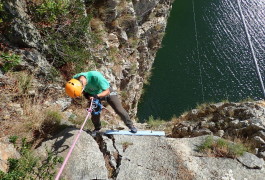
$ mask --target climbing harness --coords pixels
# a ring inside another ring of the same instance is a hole
[[[99,99],[93,99],[92,108],[92,113],[90,114],[95,115],[99,115],[101,112],[103,107]]]
[[[90,104],[90,107],[86,109],[88,113],[86,117],[84,122],[83,123],[77,135],[74,140],[72,145],[63,163],[55,179],[55,180],[59,180],[59,178],[69,158],[78,139],[81,134],[83,128],[86,123],[87,120],[93,110],[93,106],[92,106],[94,101],[96,101],[93,98]]]
[[[239,8],[239,12],[243,22],[245,32],[247,37],[248,43],[249,44],[252,55],[254,62],[256,70],[261,86],[264,98],[265,98],[265,90],[261,75],[257,61],[254,51],[251,40],[251,38],[248,31],[247,26],[245,22],[245,20],[242,10],[241,6],[241,2],[242,1],[238,0],[237,1]]]

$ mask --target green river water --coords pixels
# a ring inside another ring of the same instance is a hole
[[[168,121],[173,115],[178,116],[184,112],[196,107],[196,105],[206,102],[219,102],[225,100],[236,102],[247,98],[251,98],[257,100],[263,98],[263,93],[251,52],[250,46],[247,40],[247,34],[244,27],[237,2],[237,0],[175,0],[168,22],[166,33],[162,43],[162,47],[158,52],[153,67],[150,85],[145,86],[145,92],[138,107],[138,118],[142,122],[148,119],[151,115],[155,118],[160,118]],[[240,0],[243,14],[245,18],[246,24],[261,74],[262,80],[264,82],[265,54],[265,0]]]

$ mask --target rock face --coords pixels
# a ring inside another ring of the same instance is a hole
[[[182,165],[179,158],[168,144],[165,137],[155,137],[133,136],[108,136],[97,135],[94,140],[91,135],[83,131],[77,144],[63,171],[62,178],[71,180],[88,179],[130,179],[132,180],[137,179],[141,180],[150,179],[178,179],[181,175]],[[69,150],[74,138],[74,134],[77,134],[78,130],[71,129],[67,129],[55,138],[44,143],[35,152],[43,157],[47,156],[46,149],[51,150],[57,155],[65,157]]]
[[[11,0],[6,2],[6,7],[9,11],[12,16],[14,17],[10,23],[10,28],[6,35],[6,36],[11,43],[14,44],[19,47],[26,48],[35,48],[41,51],[48,47],[44,47],[44,43],[39,32],[30,20],[30,18],[26,12],[25,13],[26,7],[24,1]]]
[[[108,172],[105,163],[103,155],[100,151],[96,142],[92,137],[85,132],[82,132],[70,157],[66,165],[62,175],[65,179],[74,180],[98,179],[108,179]],[[47,156],[46,148],[59,155],[65,158],[75,138],[79,131],[80,130],[74,129],[67,129],[61,133],[53,139],[42,144],[43,145],[36,150],[37,154],[43,157]]]
[[[19,158],[20,156],[18,152],[16,150],[14,146],[15,145],[13,145],[8,142],[5,141],[7,140],[1,139],[0,140],[0,170],[4,172],[7,172],[8,168],[8,164],[7,162],[9,158]]]
[[[107,0],[87,1],[79,0],[84,5],[81,7],[86,7],[86,3],[91,2],[95,5],[89,29],[92,34],[99,30],[101,43],[97,46],[93,46],[88,43],[86,48],[92,53],[92,59],[98,63],[93,70],[98,70],[102,72],[111,83],[112,87],[117,90],[123,101],[124,107],[128,110],[131,117],[135,116],[144,81],[148,79],[149,73],[157,51],[160,47],[171,8],[173,0],[137,1],[139,0]],[[6,1],[0,1],[9,17],[6,28],[2,29],[2,23],[0,29],[0,51],[15,54],[19,54],[21,58],[21,62],[14,70],[21,71],[27,70],[29,73],[34,75],[31,94],[36,100],[40,96],[46,96],[45,102],[41,102],[44,109],[53,104],[58,104],[63,111],[69,107],[69,99],[65,97],[63,86],[65,81],[62,76],[58,75],[54,81],[53,66],[53,61],[48,61],[49,52],[49,47],[45,44],[43,34],[36,28],[37,24],[33,22],[31,15],[27,6],[32,1],[16,0],[10,0]],[[110,144],[108,151],[118,152],[118,156],[109,156],[112,160],[105,167],[105,152],[104,147],[99,141],[100,147],[91,137],[83,133],[80,138],[70,161],[63,175],[70,179],[106,179],[109,177],[113,177],[122,179],[125,175],[126,168],[120,164],[122,160],[126,165],[126,160],[121,158],[120,152],[113,146],[111,151]],[[38,154],[45,156],[45,146],[49,147],[64,156],[66,152],[65,147],[69,147],[76,130],[70,130],[58,135],[55,139],[43,143],[41,148],[37,150]],[[173,166],[168,172],[160,168],[145,166],[148,162],[144,163],[140,161],[140,166],[136,165],[138,170],[141,169],[141,173],[149,169],[143,176],[165,174],[166,177],[171,177],[175,178],[176,174],[173,170],[177,167],[171,159],[162,159],[160,166],[168,163]],[[0,117],[1,123],[11,119],[11,111],[20,110],[21,104],[19,102],[7,108],[7,102],[16,101],[11,97],[6,97],[3,92],[0,97],[4,96],[5,102],[1,103],[0,108],[5,109],[6,116]],[[0,68],[1,79],[6,80],[0,82],[1,88],[12,83],[3,73]],[[105,143],[113,144],[112,140],[105,137]],[[5,171],[7,166],[5,158],[3,170]],[[120,177],[118,177],[118,169],[122,169]],[[9,133],[1,132],[1,137]],[[1,144],[1,147],[6,148],[6,146]],[[23,110],[18,112],[23,114]],[[133,155],[130,152],[129,157]],[[157,143],[158,140],[152,142]],[[33,1],[37,3],[40,1]],[[0,65],[2,68],[2,61]]]
[[[264,160],[258,158],[252,154],[253,155],[249,155],[255,157],[253,159],[249,157],[245,159],[245,162],[236,160],[238,159],[223,158],[205,157],[199,154],[196,150],[199,145],[204,141],[206,136],[198,136],[200,137],[190,138],[172,139],[168,138],[167,141],[174,151],[181,157],[184,167],[185,167],[194,174],[192,179],[200,180],[217,179],[227,180],[238,179],[243,179],[252,180],[250,179],[260,180],[264,179]],[[260,169],[256,169],[255,163],[260,164]],[[239,159],[244,159],[245,154],[244,156]],[[248,156],[249,154],[245,155]]]
[[[180,118],[184,121],[175,125],[172,132],[174,138],[137,136],[109,136],[99,135],[94,138],[87,132],[82,132],[80,137],[63,172],[62,177],[69,180],[106,179],[139,179],[186,179],[190,180],[215,179],[264,179],[265,137],[265,121],[264,116],[265,110],[263,101],[255,103],[221,103],[200,109],[195,109]],[[86,48],[91,52],[93,59],[98,63],[93,70],[99,70],[105,75],[122,98],[124,107],[129,111],[132,118],[136,115],[138,102],[144,82],[147,80],[157,51],[161,44],[173,0],[93,0],[95,7],[89,31],[93,33],[99,31],[101,43],[96,46],[92,46],[88,43]],[[53,68],[52,63],[47,61],[47,53],[49,49],[45,44],[42,36],[27,13],[25,0],[8,0],[3,2],[5,8],[12,17],[8,23],[8,29],[0,32],[0,50],[21,54],[22,61],[16,70],[27,70],[35,75],[32,94],[37,97],[38,90],[52,99],[42,102],[43,108],[57,103],[63,111],[69,107],[71,100],[62,96],[64,91],[62,87],[65,80],[60,75],[54,83],[47,83],[48,77],[54,77],[51,73]],[[196,152],[196,148],[205,138],[204,134],[212,134],[220,136],[235,135],[239,134],[252,140],[257,145],[257,155],[247,153],[237,159],[219,158],[201,156]],[[67,129],[43,144],[34,152],[43,157],[47,157],[47,149],[61,156],[65,157],[79,129]],[[21,115],[24,113],[20,103],[2,93],[0,97],[5,102],[0,104],[0,110],[2,109],[6,116],[0,117],[1,122],[8,121],[11,117],[11,113],[15,112]],[[18,158],[19,156],[11,144],[0,141],[0,170],[7,171],[7,159],[11,157]],[[11,80],[0,71],[0,87],[4,87],[8,84],[12,84]],[[82,9],[84,10],[88,1],[81,1],[83,4]]]
[[[119,155],[119,163],[117,163],[115,176],[117,180],[130,179],[150,179],[150,178],[159,180],[160,179],[177,179],[178,175],[178,171],[179,163],[176,155],[171,150],[167,143],[166,144],[165,138],[157,137],[131,136],[113,136],[112,138],[116,151]],[[111,156],[115,155],[115,152],[109,151]],[[109,149],[108,145],[106,149]]]
[[[93,11],[93,17],[91,20],[89,30],[92,33],[98,33],[99,38],[102,43],[95,45],[91,44],[88,39],[87,48],[91,54],[92,58],[97,64],[96,66],[88,63],[88,67],[93,66],[93,70],[97,70],[103,73],[110,82],[113,88],[117,90],[123,101],[124,106],[132,118],[136,116],[138,101],[141,95],[143,84],[147,80],[157,51],[160,47],[171,8],[173,0],[138,1],[114,0],[105,0],[101,1],[95,1],[92,6],[98,11]],[[31,71],[35,76],[44,78],[39,81],[44,83],[49,77],[54,77],[53,72],[52,62],[48,62],[47,58],[49,50],[48,46],[44,42],[44,38],[31,20],[31,18],[28,14],[26,1],[11,0],[3,2],[5,9],[11,17],[8,23],[8,30],[3,31],[0,35],[0,40],[5,50],[11,51],[21,55],[22,61],[19,68]],[[85,15],[86,1],[82,1]],[[59,83],[66,80],[58,76]]]
[[[237,158],[239,162],[240,162],[248,168],[255,169],[262,169],[264,165],[264,161],[256,156],[250,153],[247,153],[247,152],[243,154],[243,156]]]
[[[172,5],[173,0],[168,0],[140,1],[136,0],[128,1],[113,0],[109,1],[104,1],[98,5],[102,10],[97,19],[100,23],[104,24],[102,28],[105,34],[102,38],[106,45],[102,47],[104,49],[93,49],[96,60],[97,59],[104,64],[100,69],[110,81],[114,89],[118,90],[122,96],[124,105],[132,117],[136,116],[138,101],[140,97],[144,82],[148,79],[149,74],[157,51],[160,47],[167,23],[167,19]],[[108,53],[114,49],[118,48],[118,52],[115,52],[111,58]],[[92,30],[100,28],[97,26],[92,26]]]
[[[194,137],[209,134],[213,134],[219,136],[241,137],[249,139],[258,148],[257,152],[258,156],[264,158],[263,153],[265,150],[265,110],[264,101],[259,101],[257,102],[235,103],[225,103],[213,104],[203,108],[199,109],[195,109],[191,111],[187,114],[179,118],[185,121],[176,124],[172,131],[172,137]]]
[[[135,179],[143,180],[150,179],[164,180],[173,179],[203,180],[214,179],[251,179],[260,180],[264,178],[265,169],[264,168],[264,160],[250,153],[246,153],[241,157],[236,158],[238,159],[209,157],[197,152],[197,148],[204,141],[207,136],[201,136],[193,138],[172,138],[149,136],[130,136],[120,135],[106,136],[100,133],[93,139],[89,133],[83,132],[63,172],[62,177],[69,180],[90,179],[115,179],[119,180],[128,179],[134,180]],[[45,142],[37,149],[37,153],[45,156],[45,147],[49,149],[51,148],[53,152],[64,157],[69,150],[73,139],[73,135],[79,131],[72,129],[68,129],[52,140]]]
[[[10,18],[9,26],[6,28],[9,30],[4,31],[0,36],[0,41],[4,46],[4,50],[9,50],[21,55],[23,60],[24,60],[21,64],[20,69],[27,69],[32,72],[34,72],[38,77],[39,75],[46,76],[50,73],[51,66],[48,62],[45,57],[44,51],[46,51],[48,47],[45,45],[43,40],[39,32],[32,22],[31,22],[30,18],[26,12],[26,6],[25,1],[10,0],[5,2],[4,5],[7,11],[12,18]]]

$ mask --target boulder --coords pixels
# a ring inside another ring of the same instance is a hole
[[[5,140],[1,139],[0,142],[0,171],[7,172],[8,168],[8,159],[10,158],[14,158],[18,159],[20,156],[20,155],[15,148],[14,145]]]
[[[239,162],[240,162],[244,165],[249,168],[256,169],[262,169],[264,165],[264,160],[250,153],[246,152],[243,154],[244,155],[237,158]]]
[[[178,157],[171,150],[166,141],[166,138],[162,137],[133,136],[124,136],[114,135],[115,145],[121,157],[121,160],[117,177],[117,180],[132,179],[130,180],[139,179],[148,179],[152,178],[152,180],[171,179],[178,179],[179,170],[179,164]]]
[[[263,180],[265,171],[264,166],[264,161],[258,158],[254,155],[249,153],[245,153],[244,156],[237,158],[238,159],[225,158],[209,157],[205,154],[197,153],[198,146],[202,144],[207,136],[198,136],[200,137],[175,139],[171,138],[166,139],[168,143],[172,148],[172,150],[177,154],[179,154],[179,158],[181,158],[183,163],[182,166],[186,168],[189,172],[193,174],[192,180],[201,180],[218,179],[227,180],[248,179]]]
[[[104,159],[103,155],[98,147],[98,145],[91,135],[84,131],[82,131],[80,136],[65,167],[61,177],[70,180],[76,180],[99,179],[108,179],[108,171],[106,168]],[[69,128],[60,133],[59,135],[50,140],[43,143],[35,152],[36,153],[44,158],[47,157],[47,153],[46,148],[59,156],[65,158],[75,138],[79,131],[78,129],[73,128]],[[57,167],[59,172],[61,165]]]
[[[7,36],[10,42],[11,42],[17,46],[25,48],[35,48],[40,50],[47,49],[47,46],[44,45],[43,41],[39,32],[30,20],[30,18],[26,12],[25,13],[26,7],[25,1],[9,0],[11,1],[6,1],[5,4],[4,4],[9,14],[14,17],[11,22],[10,24],[10,28],[8,32]]]
[[[148,0],[144,1],[138,0],[132,0],[135,11],[137,17],[139,21],[143,21],[141,20],[143,19],[153,11],[155,7],[159,2],[159,0]]]

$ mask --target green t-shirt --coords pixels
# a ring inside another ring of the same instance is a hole
[[[74,79],[78,79],[80,76],[84,76],[86,78],[87,82],[86,87],[85,85],[84,91],[92,95],[98,94],[107,89],[110,87],[109,83],[100,72],[96,71],[90,71],[88,72],[84,72],[77,74],[73,76]]]

